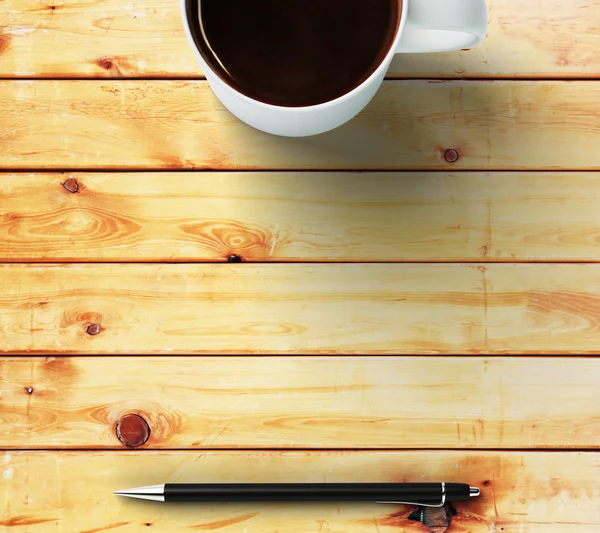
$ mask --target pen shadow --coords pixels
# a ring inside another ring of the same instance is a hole
[[[454,518],[464,524],[485,521],[477,508],[472,507],[473,502],[462,502],[456,505],[448,504],[442,509],[423,508],[412,505],[405,505],[374,503],[321,503],[299,502],[297,503],[240,503],[222,504],[172,503],[164,504],[157,527],[164,521],[173,527],[184,527],[191,530],[209,531],[231,527],[249,533],[257,533],[265,531],[338,531],[362,529],[378,531],[380,527],[415,528],[418,522],[428,523],[432,520],[439,521],[445,517],[448,525]],[[122,503],[128,518],[140,520],[147,527],[153,526],[152,517],[156,517],[156,502],[137,500],[132,500]]]
[[[276,530],[281,531],[318,531],[354,529],[358,525],[373,527],[374,523],[381,526],[407,526],[415,523],[407,517],[415,510],[414,506],[403,506],[372,503],[318,503],[301,502],[297,503],[235,503],[227,504],[167,503],[161,515],[162,519],[190,530],[214,530],[231,527],[251,533]],[[138,514],[140,521],[149,520],[156,515],[156,502],[138,500],[124,503],[123,508],[128,507],[127,516],[135,518]],[[147,525],[155,525],[150,522],[143,522]]]

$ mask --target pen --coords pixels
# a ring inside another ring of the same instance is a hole
[[[433,507],[441,507],[448,501],[465,501],[480,495],[480,490],[467,484],[438,482],[440,483],[282,483],[246,483],[165,484],[135,488],[114,492],[116,495],[163,502],[203,502],[210,503],[233,502],[371,502],[397,504],[410,504]]]

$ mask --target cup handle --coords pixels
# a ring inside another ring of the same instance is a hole
[[[405,23],[398,48],[396,53],[412,53],[441,52],[457,50],[474,46],[483,40],[487,32],[487,8],[485,0],[403,0],[408,3]]]

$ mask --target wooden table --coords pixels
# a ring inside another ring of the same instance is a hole
[[[424,517],[432,531],[454,533],[598,533],[600,524],[600,198],[600,0],[490,0],[490,35],[482,46],[459,53],[398,57],[382,90],[361,116],[335,132],[309,139],[282,139],[259,133],[232,118],[212,95],[183,35],[177,0],[3,0],[0,4],[0,347],[0,533],[60,533],[209,531],[251,533],[384,533],[428,531],[409,506],[363,505],[170,507],[113,498],[111,490],[167,481],[465,481],[481,487],[483,496],[444,515]]]

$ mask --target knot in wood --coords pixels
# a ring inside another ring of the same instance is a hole
[[[77,193],[79,190],[79,185],[77,179],[73,178],[69,178],[64,182],[62,184],[63,188],[69,192],[73,194]]]
[[[112,59],[108,57],[102,57],[104,58],[99,58],[96,62],[99,67],[104,69],[106,70],[110,70],[114,67],[114,63]]]
[[[139,415],[135,414],[128,414],[121,417],[117,423],[116,428],[116,435],[123,445],[132,448],[136,448],[146,443],[151,433],[149,425],[145,419]]]
[[[86,331],[89,335],[94,336],[98,335],[102,330],[101,325],[99,324],[94,323],[94,324],[89,325],[86,330]]]
[[[449,163],[453,163],[457,162],[459,158],[459,154],[457,150],[453,149],[446,149],[444,153],[444,157],[445,161]]]

